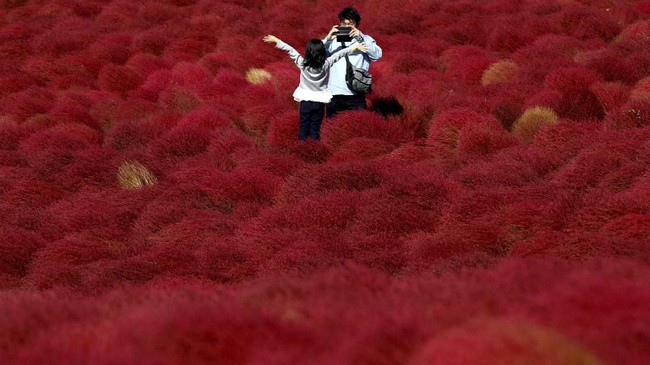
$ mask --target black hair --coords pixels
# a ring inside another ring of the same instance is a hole
[[[354,21],[357,26],[359,25],[361,21],[361,17],[359,13],[355,8],[351,7],[346,7],[338,14],[339,21],[347,20],[351,20]]]
[[[303,67],[310,67],[316,69],[322,68],[325,62],[326,58],[326,50],[324,45],[322,41],[318,39],[310,39],[306,46],[305,54],[303,63]]]

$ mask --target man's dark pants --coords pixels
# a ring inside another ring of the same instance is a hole
[[[327,118],[329,119],[333,118],[337,114],[342,111],[363,109],[363,110],[367,109],[365,94],[356,94],[354,95],[334,95],[330,102],[327,105]]]

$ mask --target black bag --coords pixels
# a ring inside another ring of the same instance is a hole
[[[347,65],[346,70],[346,83],[348,87],[352,92],[361,94],[364,93],[368,93],[371,91],[372,81],[372,76],[367,70],[360,68],[354,67],[351,63],[347,54],[345,57]],[[345,47],[345,44],[342,45]]]

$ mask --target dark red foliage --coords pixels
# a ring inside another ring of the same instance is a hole
[[[571,119],[579,121],[584,120],[602,120],[605,114],[605,111],[598,98],[594,93],[587,89],[573,89],[563,94],[557,106],[557,113],[559,117]]]
[[[597,73],[586,68],[572,67],[565,68],[558,68],[548,74],[545,79],[544,83],[544,87],[566,93],[570,91],[588,89],[594,82],[601,81]]]
[[[462,145],[463,152],[471,154],[484,152],[485,153],[497,150],[512,144],[511,139],[504,134],[499,137],[497,132],[491,137],[486,134],[480,138],[479,128],[492,129],[497,131],[502,128],[499,122],[491,116],[481,114],[468,108],[453,108],[445,111],[435,116],[431,121],[427,139],[427,143],[434,156],[442,158],[457,155]],[[488,146],[493,143],[492,147]]]
[[[28,136],[28,132],[26,128],[20,126],[13,123],[7,122],[0,124],[0,150],[15,150],[19,145],[21,140]]]
[[[131,67],[134,70],[141,76],[145,78],[157,70],[170,68],[170,64],[162,58],[158,56],[148,53],[135,53],[126,61],[126,65]]]
[[[45,88],[32,86],[24,90],[11,94],[0,100],[0,108],[2,108],[4,114],[13,116],[20,121],[24,120],[36,114],[41,114],[47,112],[49,108],[53,105],[54,97],[52,91]]]
[[[348,140],[352,138],[363,137],[380,139],[390,143],[398,143],[402,138],[402,132],[398,126],[383,118],[381,115],[367,111],[351,111],[338,114],[334,119],[324,121],[321,132],[321,137],[324,144],[333,149],[338,148]]]
[[[131,57],[132,51],[131,46],[133,39],[133,34],[126,32],[121,33],[116,33],[108,34],[95,42],[89,47],[89,52],[95,57],[105,62],[111,62],[119,65],[124,63]]]
[[[459,79],[468,84],[477,84],[480,80],[485,70],[498,59],[481,48],[476,46],[453,46],[444,51],[441,56],[444,63],[444,70],[445,74],[455,79]]]
[[[614,130],[623,129],[643,127],[650,125],[650,100],[631,100],[618,108],[609,112],[606,117],[604,122],[606,128]]]
[[[203,152],[207,149],[211,139],[211,129],[198,124],[184,123],[176,126],[151,144],[152,150],[154,154],[160,157],[180,157],[193,156]]]
[[[269,121],[266,143],[271,147],[276,148],[285,148],[293,146],[297,143],[298,139],[299,119],[298,110],[292,110],[272,117]]]
[[[98,77],[98,85],[100,89],[112,92],[122,96],[139,86],[143,80],[134,70],[127,66],[115,65],[110,65],[110,64],[103,67],[100,71]]]
[[[264,34],[274,34],[303,51],[306,40],[325,37],[345,4],[338,0],[311,1],[177,0],[149,1],[107,0],[9,0],[0,3],[0,326],[0,362],[11,364],[73,363],[114,364],[452,364],[481,363],[534,364],[645,364],[650,356],[649,300],[650,260],[650,127],[650,29],[647,1],[442,0],[430,1],[368,0],[354,4],[363,16],[358,29],[374,38],[384,54],[370,69],[374,77],[373,92],[366,96],[369,110],[343,112],[323,122],[321,141],[297,142],[298,110],[292,95],[300,74],[284,53],[263,42]],[[536,106],[550,108],[558,116],[521,143],[512,127],[525,111]],[[150,175],[146,185],[124,185],[124,167],[142,165]]]
[[[0,259],[0,273],[17,277],[21,277],[25,275],[32,260],[35,253],[45,246],[46,242],[39,234],[9,225],[3,224],[0,228]]]

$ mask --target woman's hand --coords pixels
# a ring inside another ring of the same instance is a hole
[[[354,48],[354,49],[362,52],[365,53],[369,50],[368,49],[366,45],[361,43],[357,43],[353,46]]]
[[[278,38],[272,35],[268,35],[264,37],[263,36],[263,41],[267,43],[277,43],[278,39]]]

